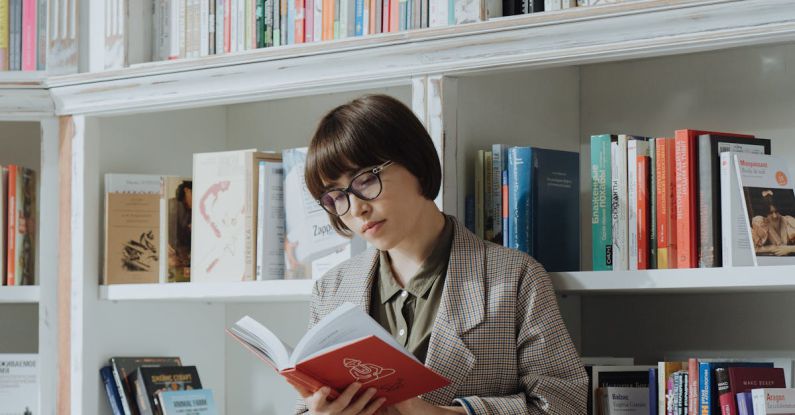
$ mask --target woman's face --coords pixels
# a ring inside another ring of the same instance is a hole
[[[379,250],[388,250],[393,248],[403,241],[414,232],[414,228],[418,223],[424,204],[427,200],[422,196],[420,184],[417,178],[401,165],[395,163],[384,169],[380,174],[382,185],[382,192],[378,197],[371,201],[362,200],[350,193],[350,210],[341,217],[342,222],[356,234],[362,237]],[[340,177],[336,182],[329,184],[333,187],[347,187],[356,172]]]

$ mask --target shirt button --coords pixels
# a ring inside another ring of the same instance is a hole
[[[401,297],[405,297],[403,298],[407,297],[408,294],[407,291],[404,290],[403,292],[402,290]]]
[[[404,329],[400,329],[399,331],[399,335],[402,336],[406,335],[405,334],[405,330]]]

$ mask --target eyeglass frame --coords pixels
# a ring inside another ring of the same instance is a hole
[[[380,177],[380,173],[389,166],[393,164],[393,161],[389,160],[369,170],[365,170],[352,177],[347,188],[334,188],[324,191],[316,202],[320,205],[323,210],[332,215],[339,217],[343,216],[349,212],[351,207],[350,196],[352,194],[361,200],[370,201],[378,198],[383,191],[383,184]],[[371,198],[368,198],[354,190],[352,186],[356,179],[366,174],[373,174],[377,180],[380,188],[378,194]],[[323,198],[328,194],[335,191],[340,191],[344,193],[347,199],[348,207],[343,213],[339,214],[335,212],[330,212],[322,203]]]

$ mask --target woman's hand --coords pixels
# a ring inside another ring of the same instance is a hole
[[[354,397],[361,388],[362,384],[355,382],[348,386],[342,394],[332,401],[328,401],[327,399],[331,391],[330,387],[324,387],[313,393],[300,384],[287,380],[299,393],[306,403],[310,413],[314,415],[371,415],[376,414],[379,408],[383,405],[385,398],[381,398],[371,401],[376,392],[376,388],[369,388],[357,398],[354,401]]]

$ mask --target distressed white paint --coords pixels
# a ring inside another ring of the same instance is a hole
[[[334,85],[357,89],[362,82],[406,83],[419,74],[458,74],[512,67],[545,67],[599,62],[709,50],[790,40],[795,39],[795,7],[787,0],[744,0],[683,1],[657,0],[655,1],[622,3],[606,7],[574,9],[559,13],[519,16],[474,24],[344,40],[327,44],[308,44],[261,50],[229,56],[217,56],[195,61],[165,62],[105,73],[70,76],[47,80],[55,99],[57,113],[99,113],[165,109],[191,105],[211,105],[305,94]]]
[[[0,304],[38,303],[40,298],[40,290],[38,286],[16,286],[12,287],[6,286],[0,286]]]
[[[12,87],[7,83],[0,83],[0,120],[17,121],[37,121],[45,117],[51,116],[54,112],[54,107],[52,98],[46,89],[39,87]],[[39,82],[32,81],[23,81],[22,85],[28,84],[35,85]]]
[[[86,258],[85,251],[78,248],[86,246],[86,235],[83,223],[90,218],[86,215],[84,198],[75,195],[85,195],[85,165],[88,160],[86,156],[86,120],[84,116],[73,116],[72,120],[74,131],[71,141],[71,180],[70,185],[73,197],[71,199],[71,242],[72,252],[70,276],[71,281],[70,306],[70,368],[69,380],[71,387],[70,405],[72,414],[90,413],[83,410],[83,380],[92,375],[84,373],[83,362],[86,357],[84,347],[85,311],[85,302],[92,297],[91,291],[86,291],[85,262]]]
[[[41,121],[41,160],[39,174],[40,181],[39,206],[39,232],[37,257],[38,280],[40,288],[39,314],[38,318],[39,344],[38,350],[39,356],[40,413],[47,415],[54,415],[56,410],[55,396],[57,395],[58,367],[58,320],[57,315],[58,299],[57,295],[58,277],[58,264],[59,194],[59,124],[57,118],[47,118]]]

